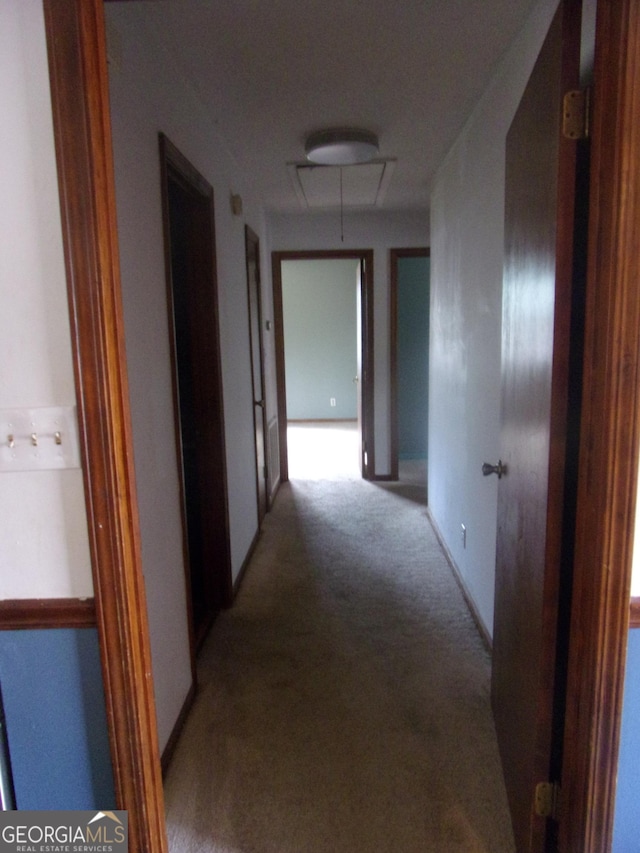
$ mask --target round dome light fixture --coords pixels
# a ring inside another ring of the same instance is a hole
[[[379,149],[377,136],[367,131],[349,128],[337,128],[315,132],[307,138],[305,146],[306,157],[310,162],[322,165],[345,166],[369,162],[377,155]]]

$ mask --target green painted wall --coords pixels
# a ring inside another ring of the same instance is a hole
[[[398,451],[400,459],[427,459],[428,412],[429,326],[429,289],[430,257],[399,257],[398,262],[398,329],[397,340],[398,376]]]
[[[356,385],[353,381],[357,371],[357,301],[358,261],[354,259],[287,260],[282,263],[282,281],[287,403],[287,412],[289,420],[330,419],[355,419],[357,415]],[[331,397],[336,399],[335,408],[330,405]]]

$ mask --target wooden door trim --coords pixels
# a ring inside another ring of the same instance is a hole
[[[88,628],[95,628],[96,624],[95,602],[93,598],[80,599],[72,598],[57,598],[55,599],[24,599],[4,600],[0,601],[0,630],[22,630],[71,628],[75,629]]]
[[[362,383],[363,438],[366,442],[368,463],[367,468],[367,479],[375,480],[374,403],[374,363],[373,340],[374,317],[373,304],[373,263],[374,253],[372,249],[343,250],[272,251],[272,280],[273,294],[278,421],[280,452],[280,477],[282,482],[288,481],[287,424],[285,363],[282,290],[282,260],[364,259],[363,285],[366,299],[363,320],[363,360],[367,377],[366,381]]]
[[[187,530],[187,521],[185,507],[186,500],[180,435],[179,398],[177,372],[176,336],[171,277],[170,223],[168,193],[168,173],[169,163],[178,170],[183,156],[164,134],[160,133],[158,137],[160,160],[161,194],[164,254],[166,286],[167,312],[171,366],[172,398],[174,429],[174,441],[178,479],[182,538],[181,547],[185,585],[191,676],[191,690],[197,685],[196,646],[192,601]],[[187,161],[183,165],[186,177],[189,165]]]
[[[209,374],[214,377],[215,392],[220,429],[215,445],[216,470],[215,483],[220,490],[220,512],[216,519],[221,531],[215,578],[216,605],[229,607],[233,600],[233,594],[227,478],[222,369],[219,325],[219,311],[215,223],[214,192],[211,184],[164,134],[159,133],[166,284],[171,358],[174,418],[177,459],[180,481],[181,512],[183,531],[184,565],[187,576],[187,589],[190,590],[188,562],[188,529],[185,505],[185,482],[181,438],[179,387],[177,363],[177,342],[174,309],[173,276],[172,272],[168,183],[171,179],[188,194],[206,204],[207,227],[210,241],[210,275],[206,278],[211,300],[211,323],[207,334],[212,344],[209,362]],[[198,637],[192,629],[195,652],[201,647],[215,617],[213,613]],[[193,630],[191,596],[189,596],[189,616]],[[196,678],[194,658],[192,675]]]
[[[289,481],[288,462],[286,389],[285,367],[282,284],[281,263],[281,253],[272,252],[272,280],[274,323],[274,340],[276,375],[278,431],[280,470],[280,481],[285,482]]]
[[[640,144],[640,9],[636,0],[601,0],[598,4],[594,85],[585,353],[575,569],[563,775],[563,811],[560,826],[560,850],[598,853],[611,849],[627,641],[640,429],[640,289],[640,166],[637,156]]]
[[[389,313],[389,329],[390,351],[389,357],[390,391],[390,480],[397,480],[399,475],[399,453],[398,394],[398,262],[400,258],[421,257],[430,257],[430,247],[418,247],[414,248],[390,248],[390,290]]]
[[[82,460],[97,622],[117,808],[129,811],[129,850],[166,852],[167,846],[145,595],[141,563],[137,502],[135,488],[119,268],[104,19],[102,0],[44,0],[53,118]]]
[[[263,403],[261,407],[261,415],[263,427],[263,434],[265,473],[261,475],[256,464],[256,481],[258,524],[260,529],[265,515],[270,509],[269,480],[266,472],[270,463],[268,455],[267,438],[268,434],[265,399],[265,389],[264,352],[262,321],[263,316],[262,307],[262,282],[260,272],[260,241],[258,236],[249,225],[245,223],[245,248],[249,328],[249,336],[252,382],[252,415],[255,419],[256,400],[261,399]],[[248,247],[251,243],[255,248],[257,272],[258,341],[254,343],[251,322],[251,291],[249,275],[249,258]],[[260,384],[259,395],[256,394],[253,365],[253,348],[257,344],[259,350]],[[265,513],[262,512],[259,481],[261,476],[264,480],[265,498]],[[257,438],[254,427],[254,441],[257,460]]]
[[[213,193],[211,187],[164,133],[158,133],[162,216],[166,291],[167,317],[171,370],[172,404],[174,428],[174,440],[180,504],[182,562],[185,585],[191,676],[192,680],[190,690],[194,690],[197,684],[196,654],[198,643],[195,634],[189,556],[185,479],[181,439],[179,388],[177,364],[177,334],[175,322],[171,250],[169,193],[169,180],[174,179],[188,192],[196,192],[209,199],[213,208]]]

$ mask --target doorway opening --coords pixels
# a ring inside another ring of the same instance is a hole
[[[180,472],[183,536],[192,655],[199,649],[218,611],[232,600],[222,386],[219,338],[213,204],[213,189],[162,133],[160,143],[169,327],[171,349],[178,466]]]
[[[143,597],[141,561],[135,531],[137,504],[132,482],[125,363],[119,317],[121,311],[110,142],[104,33],[98,9],[77,2],[54,4],[44,3],[51,72],[52,98],[78,398],[78,417],[84,441],[84,472],[90,533],[95,546],[91,561],[96,582],[96,612],[107,695],[112,710],[109,721],[114,768],[118,774],[117,806],[129,810],[133,849],[166,849],[149,665],[150,655]],[[594,123],[593,229],[598,231],[589,265],[587,340],[594,348],[585,388],[581,465],[591,476],[582,480],[578,499],[577,580],[572,635],[581,640],[571,650],[573,681],[570,689],[573,724],[567,727],[572,754],[567,760],[572,782],[563,788],[563,848],[590,851],[609,849],[628,620],[632,530],[638,453],[637,350],[640,309],[637,281],[637,257],[629,251],[638,221],[637,170],[632,162],[640,126],[637,88],[628,84],[635,79],[640,49],[637,5],[604,1],[598,23]]]
[[[290,477],[352,477],[373,478],[375,467],[373,436],[373,357],[371,333],[373,322],[372,280],[373,252],[369,250],[348,251],[276,252],[272,254],[280,456],[280,479],[285,482]]]
[[[390,377],[391,399],[391,479],[405,481],[426,486],[427,478],[428,441],[429,314],[430,286],[430,248],[407,248],[390,250]]]

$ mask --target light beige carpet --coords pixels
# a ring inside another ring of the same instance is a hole
[[[512,853],[514,849],[489,705],[489,659],[428,522],[421,489],[410,485],[376,485],[358,480],[333,482],[318,480],[284,484],[269,516],[235,606],[219,616],[199,662],[200,691],[167,775],[166,796],[169,840],[171,853],[430,853]]]

